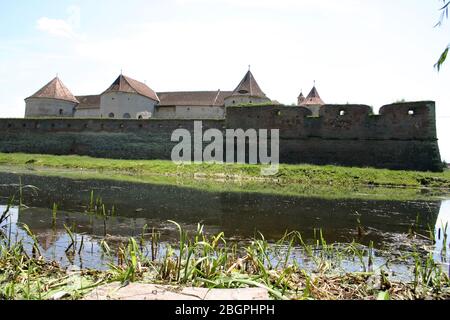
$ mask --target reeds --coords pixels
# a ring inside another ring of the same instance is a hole
[[[144,226],[139,236],[130,238],[114,252],[105,239],[100,241],[101,253],[109,258],[117,257],[117,263],[109,263],[110,271],[83,271],[80,285],[69,294],[66,298],[79,298],[91,288],[104,283],[116,281],[123,283],[142,281],[174,285],[213,288],[235,288],[258,287],[267,289],[273,299],[416,299],[431,298],[435,299],[450,298],[450,280],[433,258],[432,252],[423,255],[423,251],[413,248],[412,252],[396,258],[411,263],[413,267],[412,280],[408,283],[400,283],[391,278],[384,268],[388,268],[389,259],[382,265],[377,265],[377,256],[382,252],[376,249],[372,241],[367,247],[355,241],[349,244],[328,243],[322,229],[314,229],[312,241],[306,241],[300,232],[288,232],[277,242],[268,241],[260,232],[250,242],[229,242],[223,232],[213,235],[207,233],[200,223],[195,231],[189,232],[175,221],[168,221],[176,227],[178,235],[176,243],[162,243],[160,233],[153,227],[151,233],[147,234],[148,225]],[[6,270],[0,276],[0,299],[49,299],[59,290],[68,286],[69,282],[64,269],[59,267],[57,263],[44,260],[36,237],[27,225],[22,225],[31,241],[31,257],[27,252],[21,239],[10,246],[6,238],[0,238],[0,270]],[[84,236],[78,246],[76,228],[64,225],[69,241],[65,252],[70,261],[78,253],[81,259],[84,243]],[[90,208],[107,218],[114,210],[107,212],[100,198],[95,199],[92,192]],[[346,272],[342,262],[360,266],[360,272]],[[58,207],[54,204],[52,212],[52,226],[56,225]],[[9,206],[0,217],[0,222],[5,222],[8,218]],[[363,229],[359,220],[357,227]]]

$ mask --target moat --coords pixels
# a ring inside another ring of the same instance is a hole
[[[352,199],[325,199],[303,196],[290,196],[237,192],[210,192],[161,184],[143,184],[117,181],[72,179],[26,174],[0,173],[1,212],[5,211],[8,198],[19,193],[19,176],[23,187],[22,200],[27,208],[12,207],[10,225],[6,227],[11,239],[29,239],[23,226],[28,225],[37,238],[45,258],[56,261],[65,266],[105,270],[117,257],[104,255],[102,240],[106,241],[113,250],[130,237],[147,237],[153,229],[160,233],[162,245],[159,250],[164,251],[164,244],[176,244],[178,235],[177,227],[167,220],[177,221],[185,230],[195,232],[198,223],[204,224],[207,234],[217,234],[224,231],[227,240],[246,244],[261,232],[268,241],[276,242],[288,231],[300,231],[306,242],[315,242],[320,229],[328,243],[350,243],[355,240],[367,246],[372,242],[378,251],[375,266],[384,265],[388,258],[386,254],[408,250],[408,243],[412,241],[408,236],[413,228],[416,235],[414,245],[434,251],[434,258],[448,271],[448,253],[442,253],[443,233],[437,234],[437,246],[434,250],[431,241],[425,241],[438,224],[450,220],[450,200],[441,199],[400,201]],[[86,213],[93,194],[100,199],[108,210],[114,209],[114,215],[106,217]],[[66,251],[70,238],[64,226],[74,229],[78,241],[83,241],[82,250],[74,256],[67,256]],[[405,262],[390,267],[399,278],[408,278],[411,266]],[[359,271],[359,264],[349,262],[344,269],[350,271]],[[55,221],[52,212],[54,202],[58,207]],[[361,235],[357,232],[360,225],[364,231]],[[301,260],[301,252],[293,252],[298,255]]]

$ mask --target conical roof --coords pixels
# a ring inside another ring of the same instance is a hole
[[[56,77],[34,94],[26,99],[35,98],[45,98],[54,99],[72,102],[79,103],[79,102],[66,86],[62,82],[58,77]]]
[[[301,92],[298,98],[298,105],[301,105],[306,99],[303,94],[303,92]]]
[[[263,91],[262,91],[250,70],[249,70],[244,77],[233,93],[233,96],[237,96],[241,95],[257,97],[267,98]]]
[[[302,105],[323,105],[325,104],[323,100],[321,98],[315,86],[314,86],[309,94],[305,100],[303,101]]]
[[[113,83],[104,93],[111,92],[118,92],[135,93],[154,100],[159,102],[159,99],[156,93],[149,87],[143,83],[121,74]]]

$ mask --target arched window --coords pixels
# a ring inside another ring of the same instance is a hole
[[[138,119],[141,120],[143,120],[143,116],[141,115],[139,115]]]
[[[113,113],[109,113],[109,118],[114,118],[115,116],[115,114]]]
[[[130,119],[131,117],[132,116],[128,113],[125,113],[123,116],[124,119]]]

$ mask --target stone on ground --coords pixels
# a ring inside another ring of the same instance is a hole
[[[258,288],[232,289],[217,289],[195,288],[183,288],[170,286],[146,284],[141,284],[135,283],[123,286],[119,283],[113,283],[94,289],[91,293],[86,296],[84,300],[147,300],[151,301],[160,300],[206,300],[219,301],[223,300],[227,301],[234,300],[269,300],[269,294],[266,289]]]

